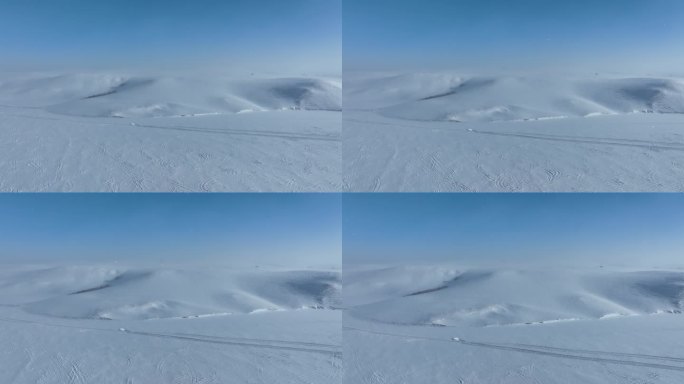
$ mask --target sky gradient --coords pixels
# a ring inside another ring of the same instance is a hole
[[[344,70],[412,70],[453,69],[471,71],[537,71],[542,70],[601,71],[674,72],[681,73],[684,66],[684,2],[677,0],[606,0],[598,1],[586,0],[564,1],[538,0],[435,0],[428,2],[416,0],[345,0],[344,5]]]
[[[343,196],[343,260],[345,264],[373,263],[430,262],[451,262],[473,264],[522,264],[583,265],[590,264],[654,266],[659,265],[684,265],[684,194],[460,194],[350,194]]]
[[[6,68],[35,68],[39,70],[57,68],[102,68],[106,69],[178,67],[187,68],[221,67],[227,70],[241,70],[283,72],[341,72],[341,0],[229,0],[205,0],[196,2],[183,0],[59,0],[3,0],[0,4],[0,62]]]
[[[0,194],[0,262],[46,262],[85,261],[106,262],[121,261],[158,262],[214,262],[239,265],[267,264],[285,266],[317,266],[341,264],[341,199],[339,194],[129,194],[123,193],[101,194]]]

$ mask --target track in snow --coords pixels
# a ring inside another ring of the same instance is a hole
[[[341,356],[340,346],[329,344],[310,343],[293,341],[262,339],[233,338],[227,337],[190,334],[185,333],[169,334],[138,331],[126,329],[125,331],[103,328],[91,327],[73,326],[65,324],[57,324],[10,318],[0,318],[0,321],[19,323],[28,323],[51,327],[70,328],[81,330],[91,330],[103,332],[117,333],[151,337],[196,342],[258,348],[303,352],[324,354],[339,357]]]
[[[541,355],[550,357],[579,360],[601,363],[624,365],[678,371],[684,372],[684,358],[664,356],[645,355],[637,354],[627,354],[616,352],[598,351],[594,351],[579,349],[567,349],[533,345],[519,344],[504,344],[479,342],[463,340],[456,341],[448,339],[420,336],[416,336],[386,332],[374,331],[351,327],[342,327],[347,330],[370,333],[387,336],[443,342],[454,343],[470,346],[523,353]],[[636,359],[649,360],[657,360],[675,362],[681,362],[682,366],[676,365],[662,364],[645,361],[629,360],[614,358],[591,356],[592,355],[597,355],[621,357],[631,357]],[[559,351],[564,351],[570,353],[563,353]],[[557,350],[560,352],[551,352]]]

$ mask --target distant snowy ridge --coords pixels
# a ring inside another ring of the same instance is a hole
[[[490,269],[457,271],[447,267],[402,267],[352,271],[345,274],[345,307],[350,308],[353,316],[388,323],[439,326],[461,325],[478,326],[527,325],[593,319],[609,319],[613,317],[668,313],[677,314],[684,312],[684,271],[636,271],[632,272],[597,270],[557,270],[553,271],[531,270],[508,270]]]
[[[684,113],[684,80],[673,78],[606,78],[598,77],[570,79],[547,77],[485,76],[462,76],[440,73],[414,74],[386,76],[351,76],[349,80],[345,79],[344,100],[345,108],[373,110],[384,116],[409,120],[427,121],[480,122],[554,119],[559,118],[636,113]]]
[[[235,271],[218,268],[214,270],[152,269],[116,269],[104,267],[50,267],[24,270],[6,271],[0,275],[0,304],[18,307],[31,313],[66,318],[119,319],[194,318],[223,315],[306,309],[334,309],[340,307],[341,278],[339,272],[310,270],[298,271]]]
[[[332,79],[314,78],[252,78],[241,80],[205,77],[143,76],[126,76],[102,74],[71,74],[52,76],[27,76],[16,79],[0,80],[0,104],[21,107],[44,109],[55,114],[94,117],[154,117],[283,110],[322,110],[341,111],[342,105],[341,82]]]

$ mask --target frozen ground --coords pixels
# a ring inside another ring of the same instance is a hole
[[[322,78],[264,78],[234,79],[208,76],[147,76],[95,74],[55,75],[13,75],[0,78],[0,191],[332,191],[341,189],[341,85],[339,80]]]
[[[104,266],[3,266],[0,280],[0,381],[10,383],[276,383],[333,383],[342,381],[341,332],[341,311],[336,310],[339,303],[340,281],[339,271],[313,270],[287,271],[233,270],[216,267],[188,268],[127,268]]]
[[[676,78],[605,77],[597,75],[590,78],[539,78],[504,76],[493,77],[459,76],[441,73],[428,73],[397,76],[345,74],[343,132],[344,188],[352,191],[684,191],[684,80]]]
[[[573,270],[458,269],[444,266],[396,267],[345,267],[344,299],[345,303],[344,338],[346,379],[348,383],[611,383],[680,383],[684,378],[684,355],[680,345],[684,335],[682,311],[684,307],[684,270],[607,270],[602,268]]]

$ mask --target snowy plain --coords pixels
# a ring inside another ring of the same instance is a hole
[[[486,268],[460,268],[447,265],[417,266],[345,266],[344,299],[345,306],[344,331],[345,375],[348,383],[604,383],[681,383],[684,378],[684,356],[681,346],[684,335],[684,270],[634,270],[619,268],[544,269]]]
[[[209,72],[205,75],[80,73],[72,74],[23,74],[11,73],[0,76],[0,191],[170,191],[335,191],[341,189],[341,81],[336,78],[251,76],[241,77],[223,77]]]
[[[0,381],[8,383],[303,383],[333,383],[342,381],[340,286],[340,270],[306,269],[234,269],[217,266],[129,267],[114,265],[5,265],[0,271],[0,341]]]
[[[506,191],[684,191],[684,79],[669,77],[615,76],[595,74],[585,76],[513,75],[483,76],[440,73],[385,74],[345,73],[344,86],[343,147],[343,180],[345,191]]]

